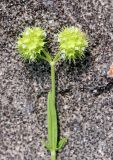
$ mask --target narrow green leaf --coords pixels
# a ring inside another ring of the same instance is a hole
[[[67,142],[67,138],[62,138],[59,142],[57,148],[57,150],[61,150]]]
[[[52,105],[51,109],[52,121],[52,149],[55,150],[56,150],[57,146],[57,118],[56,111],[55,102],[55,98],[53,94],[52,93],[51,91],[51,97]]]
[[[52,148],[52,122],[51,109],[52,106],[51,101],[51,92],[50,90],[48,94],[47,107],[47,113],[48,127],[48,141],[51,148]]]
[[[51,91],[48,93],[48,114],[47,112],[48,116],[48,140],[50,147],[52,150],[56,150],[57,146],[57,119],[56,110],[54,102],[54,98]]]

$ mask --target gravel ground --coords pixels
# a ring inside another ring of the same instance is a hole
[[[1,0],[0,5],[0,85],[0,160],[46,160],[50,158],[49,153],[45,150],[41,144],[42,139],[46,139],[47,131],[46,119],[47,111],[46,103],[47,97],[47,93],[50,88],[50,69],[47,63],[43,62],[29,64],[24,62],[16,51],[15,43],[17,38],[24,28],[30,26],[40,26],[47,30],[50,41],[51,51],[53,55],[57,49],[57,37],[54,35],[64,26],[74,25],[81,28],[88,34],[90,42],[89,46],[89,50],[86,51],[86,56],[83,60],[79,61],[75,64],[61,63],[56,67],[57,73],[58,92],[57,96],[58,100],[58,112],[60,121],[61,135],[69,137],[68,143],[60,154],[58,152],[58,160],[113,160],[113,85],[106,77],[106,73],[113,60],[113,2],[109,0],[28,0]]]

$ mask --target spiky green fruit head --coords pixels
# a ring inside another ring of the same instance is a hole
[[[44,30],[38,27],[35,27],[31,28],[26,28],[24,32],[23,32],[21,37],[19,37],[17,43],[17,47],[20,53],[25,60],[27,60],[34,61],[38,56],[41,52],[43,48],[45,43],[44,40],[46,35]]]
[[[66,60],[70,60],[74,61],[77,58],[82,58],[80,57],[84,56],[84,51],[85,49],[88,45],[88,40],[86,34],[79,29],[80,28],[72,27],[68,27],[64,28],[58,35],[58,38],[60,46],[60,48],[59,48],[62,55],[63,53],[63,58],[64,56]]]

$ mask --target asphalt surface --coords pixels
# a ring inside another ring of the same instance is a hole
[[[57,104],[60,126],[61,136],[68,136],[68,143],[58,155],[57,160],[113,160],[113,87],[112,80],[109,81],[106,75],[110,65],[113,61],[113,2],[109,0],[45,0],[31,0],[27,1],[23,0],[1,0],[0,3],[0,160],[50,160],[50,155],[44,148],[41,143],[42,139],[47,139],[47,123],[46,119],[47,112],[47,108],[46,104],[47,100],[47,94],[50,88],[50,68],[48,64],[44,62],[32,63],[28,63],[23,61],[16,49],[16,42],[17,38],[26,27],[35,26],[39,26],[43,28],[47,31],[49,45],[52,54],[55,54],[58,46],[56,33],[64,26],[76,26],[81,28],[89,36],[89,47],[85,53],[86,55],[84,59],[76,61],[76,64],[71,64],[64,62],[62,62],[56,66],[57,94]]]

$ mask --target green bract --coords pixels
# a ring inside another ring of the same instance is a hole
[[[58,38],[60,46],[60,48],[59,48],[61,53],[62,53],[66,60],[73,60],[77,58],[81,58],[84,54],[84,52],[83,52],[88,45],[88,41],[85,33],[80,30],[79,28],[73,27],[66,27],[68,28],[64,28],[58,35]]]
[[[34,27],[32,28],[26,28],[24,32],[22,33],[22,37],[19,37],[17,43],[17,47],[19,51],[24,59],[34,61],[37,57],[38,53],[39,55],[42,50],[44,46],[45,42],[44,43],[45,35],[46,35],[44,30],[38,27]]]

